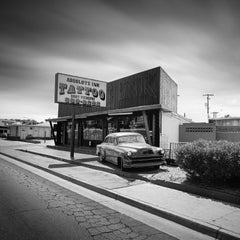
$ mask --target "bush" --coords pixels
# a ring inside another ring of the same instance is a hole
[[[187,172],[188,177],[192,180],[197,179],[203,182],[210,182],[219,183],[234,182],[235,180],[240,179],[240,143],[236,143],[224,141],[213,141],[200,140],[180,146],[176,151],[177,164]]]

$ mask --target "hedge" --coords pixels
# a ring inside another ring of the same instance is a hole
[[[180,146],[176,151],[177,164],[187,172],[187,176],[191,179],[197,179],[204,182],[216,182],[220,183],[233,182],[240,179],[240,142],[235,143],[226,141],[212,141],[200,140]]]

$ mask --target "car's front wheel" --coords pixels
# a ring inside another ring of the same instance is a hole
[[[119,168],[123,171],[125,170],[123,164],[123,159],[122,158],[118,158],[118,164]]]

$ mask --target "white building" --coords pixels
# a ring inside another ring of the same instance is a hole
[[[23,140],[28,139],[35,138],[51,138],[51,129],[49,125],[49,123],[39,123],[41,124],[33,125],[13,125],[9,127],[9,138],[15,138]]]

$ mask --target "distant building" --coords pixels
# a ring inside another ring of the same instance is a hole
[[[237,142],[240,141],[240,117],[225,117],[223,118],[217,118],[209,119],[209,123],[186,123],[179,126],[179,137],[180,135],[179,141],[182,142],[191,142],[195,140],[201,139],[212,140],[225,140],[233,142]]]
[[[51,129],[48,123],[39,123],[41,124],[31,125],[11,125],[9,128],[9,139],[20,139],[22,140],[34,138],[36,139],[50,138],[51,138]]]
[[[215,124],[216,126],[216,139],[219,140],[226,140],[234,142],[236,142],[240,141],[240,117],[234,117],[226,116],[223,118],[218,118],[210,119],[209,122]]]
[[[201,139],[210,140],[214,141],[215,139],[216,141],[216,128],[215,124],[203,123],[185,123],[179,126],[179,141],[182,142],[190,142]]]
[[[217,126],[240,126],[240,117],[236,117],[224,116],[226,117],[219,118],[215,118],[209,119],[209,123],[213,123]]]
[[[0,119],[0,137],[7,137],[7,136],[9,132],[9,126],[10,126],[15,123],[15,120],[4,119]]]
[[[8,126],[6,122],[4,121],[6,120],[0,119],[0,137],[6,137],[8,133]]]

